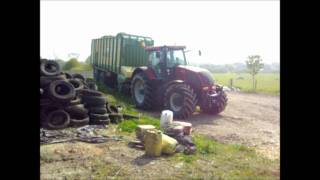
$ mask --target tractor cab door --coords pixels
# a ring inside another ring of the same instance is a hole
[[[165,63],[166,57],[165,59],[165,54],[164,52],[159,50],[160,51],[154,51],[150,52],[149,59],[149,65],[154,71],[157,77],[157,79],[164,79],[166,78],[165,71],[166,73]]]

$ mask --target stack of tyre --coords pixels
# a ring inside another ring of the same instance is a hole
[[[40,112],[41,126],[50,129],[58,129],[65,128],[69,126],[82,126],[88,124],[108,124],[106,115],[102,113],[102,109],[106,107],[106,100],[103,95],[103,94],[97,91],[97,87],[94,82],[86,80],[81,74],[76,74],[70,75],[70,74],[61,72],[61,68],[57,62],[52,60],[40,59]],[[99,113],[90,112],[87,108],[88,106],[92,112],[92,107],[99,107]],[[97,102],[91,97],[98,97],[103,100]],[[104,106],[100,103],[104,102]],[[104,112],[107,112],[106,108]]]
[[[84,89],[79,92],[79,93],[81,97],[82,101],[81,101],[84,105],[85,108],[88,109],[90,120],[90,124],[108,124],[110,123],[110,119],[106,108],[107,101],[103,93],[100,92],[95,90],[88,89]]]

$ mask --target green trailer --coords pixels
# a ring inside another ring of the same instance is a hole
[[[93,66],[94,72],[94,78],[99,81],[103,82],[109,86],[112,87],[122,84],[127,81],[131,77],[132,73],[136,67],[148,65],[148,54],[144,47],[147,46],[153,46],[154,42],[152,38],[148,37],[134,35],[123,33],[119,33],[115,36],[104,36],[100,38],[92,40],[91,49],[91,62]]]

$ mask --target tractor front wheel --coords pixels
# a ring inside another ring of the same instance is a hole
[[[196,95],[193,90],[190,86],[184,83],[174,83],[169,86],[165,92],[164,97],[164,107],[173,111],[174,117],[175,118],[182,119],[186,119],[191,115],[192,115],[195,110],[196,104],[197,104],[197,100]]]
[[[131,94],[133,98],[135,104],[137,108],[147,109],[151,109],[152,107],[152,88],[146,76],[143,72],[141,72],[134,75],[134,76],[131,83]]]

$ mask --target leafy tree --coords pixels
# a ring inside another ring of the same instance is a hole
[[[72,69],[73,68],[74,68],[80,65],[80,64],[76,58],[71,58],[70,60],[66,62],[63,68],[63,70],[67,71]]]
[[[256,87],[255,84],[255,77],[258,73],[264,66],[264,63],[263,65],[262,60],[260,56],[258,55],[252,55],[254,56],[249,56],[247,62],[246,60],[246,64],[248,71],[248,73],[252,75],[253,87],[254,91]]]

